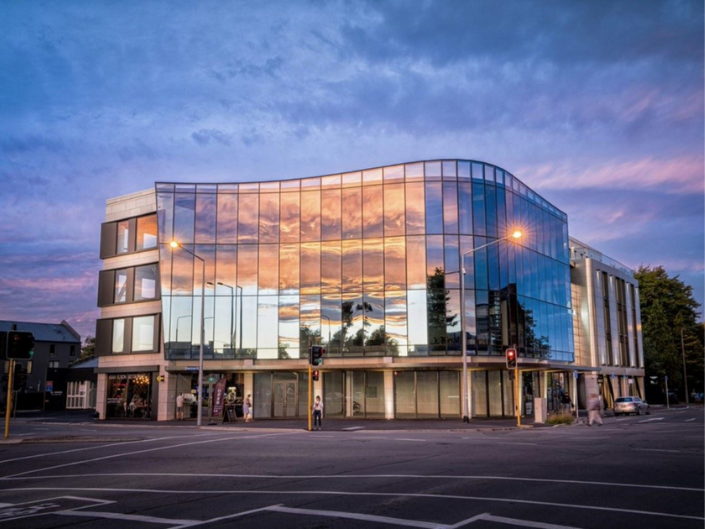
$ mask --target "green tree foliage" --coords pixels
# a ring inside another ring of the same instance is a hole
[[[80,360],[81,361],[89,359],[95,356],[95,337],[91,336],[87,336],[81,349]]]
[[[701,306],[693,299],[692,288],[681,281],[678,276],[670,277],[663,267],[642,267],[637,270],[635,277],[639,281],[642,328],[646,376],[669,376],[669,387],[676,387],[683,393],[683,349],[685,355],[689,391],[703,391],[703,371],[704,367],[703,340],[703,325],[697,321],[700,314],[697,309]],[[681,332],[683,339],[681,343]]]

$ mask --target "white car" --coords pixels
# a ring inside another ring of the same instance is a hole
[[[642,413],[651,414],[650,406],[640,398],[632,396],[630,397],[620,397],[615,400],[614,411],[615,416],[622,414],[629,414],[633,413],[640,416]]]

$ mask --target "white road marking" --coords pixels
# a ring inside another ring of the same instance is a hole
[[[520,445],[535,446],[539,445],[537,443],[525,442],[498,442],[494,444],[501,445]],[[556,447],[551,447],[554,448]]]
[[[350,427],[341,429],[344,431],[352,431],[364,429],[366,427],[356,426],[354,427]]]
[[[386,516],[368,515],[356,513],[310,509],[289,508],[280,506],[266,508],[266,510],[293,514],[304,514],[310,516],[315,516],[358,520],[388,524],[410,527],[415,527],[429,529],[438,529],[448,527],[447,525],[431,522],[426,522],[387,517]]]
[[[678,450],[658,449],[635,448],[634,450],[638,451],[659,452],[680,453],[680,451]]]
[[[230,436],[200,441],[184,443],[129,452],[127,455],[133,455],[164,450],[170,450],[181,447],[186,446],[233,440],[247,440],[273,436],[290,435],[289,433],[274,433],[270,434],[255,435],[246,437],[234,437]],[[124,457],[126,453],[119,453],[106,456],[78,461],[50,467],[36,469],[16,474],[10,475],[0,479],[0,480],[22,476],[29,474],[84,464],[84,463],[100,461],[111,459]]]
[[[690,418],[692,419],[687,419],[683,422],[688,422],[695,421],[695,418]]]
[[[539,529],[580,529],[572,526],[557,525],[546,523],[530,521],[504,517],[494,516],[490,514],[482,515],[481,519],[489,521],[524,527]],[[460,526],[451,526],[454,528]]]
[[[424,439],[405,438],[394,438],[393,440],[398,441],[402,441],[421,442],[425,442],[428,440]]]
[[[644,423],[656,421],[660,421],[664,419],[663,417],[659,417],[657,418],[652,418],[638,421],[638,423]]]
[[[133,487],[125,488],[47,487],[12,488],[3,490],[12,492],[27,491],[53,491],[57,490],[66,491],[111,492],[139,494],[147,493],[171,495],[223,495],[227,494],[236,495],[299,495],[353,497],[380,497],[434,499],[450,499],[482,502],[509,503],[569,509],[574,510],[579,509],[592,511],[613,512],[624,514],[634,514],[648,516],[705,521],[705,517],[639,510],[609,507],[594,505],[581,505],[573,503],[565,503],[531,500],[525,500],[513,498],[453,495],[449,494],[410,493],[378,492],[340,492],[324,490],[280,491],[261,490],[257,491],[249,489],[241,490],[200,490],[196,491],[141,489]],[[243,515],[239,512],[236,516]]]
[[[182,525],[198,523],[198,521],[161,518],[141,515],[133,515],[121,513],[107,512],[85,511],[66,510],[64,511],[58,511],[51,513],[53,514],[65,516],[77,516],[93,518],[99,518],[119,520],[172,525],[173,524],[177,524]]]
[[[423,479],[446,480],[487,480],[567,484],[585,486],[597,486],[652,489],[703,493],[705,489],[701,488],[667,486],[630,483],[587,481],[497,476],[469,475],[454,476],[444,475],[388,474],[322,475],[268,475],[246,474],[200,473],[111,473],[104,472],[98,473],[50,475],[36,476],[23,476],[0,478],[0,482],[5,481],[19,481],[57,479],[71,479],[93,477],[183,477],[206,478],[233,478],[279,480],[304,479],[338,479],[342,480],[359,479]]]

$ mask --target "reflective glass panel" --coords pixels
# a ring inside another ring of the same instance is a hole
[[[348,188],[343,189],[342,202],[342,213],[343,239],[357,239],[361,238],[362,230],[362,192],[361,188]]]
[[[438,371],[416,371],[417,381],[417,412],[419,418],[434,418],[439,416],[438,404]]]
[[[148,216],[137,218],[137,231],[136,250],[144,250],[158,247],[157,246],[157,215],[150,215]]]
[[[298,242],[300,235],[300,197],[298,192],[282,193],[281,197],[280,242]]]
[[[239,194],[239,200],[238,223],[238,243],[257,242],[259,230],[258,220],[259,214],[259,194]]]
[[[384,219],[383,210],[383,186],[366,186],[362,188],[363,195],[363,212],[362,216],[363,234],[363,238],[380,237],[383,235],[383,223]]]
[[[280,290],[282,294],[292,294],[297,293],[300,287],[299,278],[300,262],[299,245],[280,245],[280,263],[281,267],[280,280]]]
[[[383,240],[385,245],[384,266],[385,271],[384,278],[384,285],[387,290],[402,290],[406,289],[406,252],[405,243],[406,241],[404,237],[389,237]]]
[[[301,194],[302,205],[301,210],[301,241],[319,241],[321,237],[321,191],[306,191]]]
[[[129,240],[130,236],[129,229],[129,220],[126,220],[117,222],[117,242],[116,253],[119,254],[128,252],[129,248]]]
[[[236,285],[237,277],[237,245],[218,245],[216,251],[216,280],[234,287]]]
[[[415,183],[407,183],[405,187],[406,191],[406,223],[407,235],[420,235],[425,233],[425,202],[424,185],[422,181]]]
[[[439,234],[443,233],[443,217],[442,188],[440,182],[427,182],[425,186],[426,194],[425,208],[426,210],[426,233],[431,234]]]
[[[299,358],[299,296],[283,295],[279,297],[279,340],[278,345],[279,351],[286,354],[291,358]]]
[[[174,221],[174,240],[183,243],[193,242],[194,238],[195,194],[175,193]]]
[[[281,358],[282,356],[278,348],[278,337],[276,332],[274,332],[278,318],[278,301],[277,296],[259,296],[258,301],[258,333],[257,338],[258,358]]]
[[[386,339],[384,326],[385,318],[384,295],[381,291],[374,293],[365,293],[362,310],[363,314],[363,326],[365,334],[365,348],[366,355],[382,355],[386,353]]]
[[[337,240],[341,239],[341,189],[327,189],[322,192],[321,225],[321,240]]]
[[[238,275],[238,285],[242,287],[245,295],[256,295],[258,284],[257,280],[258,268],[258,245],[240,245],[238,249],[238,263],[237,267]]]
[[[258,277],[260,294],[276,294],[278,289],[279,277],[279,246],[272,244],[259,245],[259,270]]]
[[[351,240],[349,241],[343,241],[342,284],[343,292],[358,292],[362,290],[362,240]]]
[[[279,241],[279,233],[280,229],[279,216],[279,194],[275,193],[264,193],[260,195],[260,226],[259,241],[262,243],[275,243]]]
[[[134,297],[135,301],[155,299],[157,298],[157,264],[152,264],[135,268],[135,282]]]
[[[116,270],[115,273],[114,301],[114,303],[123,303],[127,301],[128,273],[126,269]]]
[[[112,329],[112,354],[124,353],[124,337],[125,319],[114,319]]]
[[[408,292],[408,326],[409,348],[409,355],[424,356],[428,354],[428,342],[427,319],[426,315],[427,309],[427,294],[426,290],[414,290]]]
[[[216,223],[216,194],[198,194],[196,197],[196,240],[200,243],[211,243],[215,242]]]
[[[425,237],[421,236],[415,236],[413,237],[407,237],[407,243],[406,247],[407,255],[406,259],[408,288],[413,289],[419,289],[426,288],[427,275],[426,266],[426,250]]]
[[[389,184],[384,186],[384,232],[385,236],[404,235],[406,222],[405,217],[404,184]]]
[[[321,268],[320,267],[320,243],[303,243],[301,246],[301,290],[302,294],[316,294],[320,293]]]
[[[363,290],[367,292],[372,291],[380,291],[384,289],[383,282],[383,272],[384,260],[383,239],[363,239]]]
[[[396,354],[406,356],[407,334],[407,301],[405,292],[387,292],[385,300],[385,331],[387,338],[387,346],[389,354]]]
[[[333,242],[326,242],[321,244],[321,289],[322,293],[338,293],[341,289],[341,263],[342,257],[340,240]]]
[[[238,206],[238,195],[234,194],[218,194],[218,201],[217,230],[217,239],[218,243],[237,243],[237,228]]]
[[[458,206],[457,183],[453,182],[443,182],[443,214],[444,232],[447,234],[458,233]]]

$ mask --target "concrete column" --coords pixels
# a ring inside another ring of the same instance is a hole
[[[388,370],[384,372],[384,391],[385,413],[385,419],[395,419],[394,408],[394,371]]]

